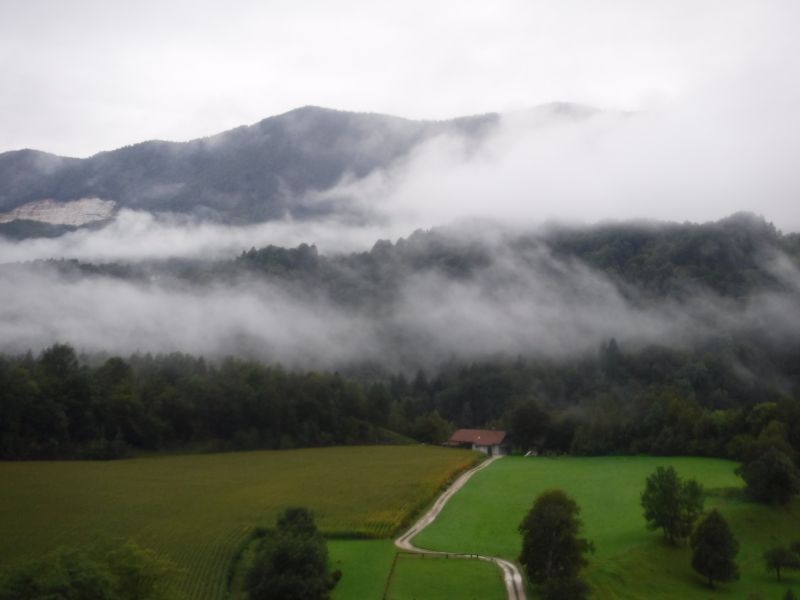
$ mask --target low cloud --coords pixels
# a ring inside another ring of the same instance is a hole
[[[445,135],[418,147],[405,161],[361,179],[346,176],[337,187],[296,200],[337,207],[333,217],[304,222],[284,221],[237,227],[124,210],[104,229],[76,231],[54,239],[0,240],[0,263],[64,257],[96,262],[149,260],[174,257],[216,259],[234,256],[251,247],[313,243],[326,253],[369,249],[378,238],[394,239],[415,229],[453,223],[475,239],[485,234],[484,219],[523,231],[549,220],[587,222],[610,219],[714,220],[743,209],[761,214],[785,231],[800,231],[800,173],[795,164],[800,152],[800,88],[793,73],[800,72],[797,54],[786,53],[786,39],[778,39],[762,59],[693,83],[689,92],[656,100],[638,112],[588,111],[558,105],[506,115],[497,131],[479,146]],[[75,279],[41,268],[0,268],[0,350],[25,351],[65,340],[83,349],[117,352],[178,350],[209,355],[244,354],[301,367],[327,367],[373,359],[401,369],[450,359],[477,359],[498,353],[566,356],[592,350],[611,337],[630,347],[654,343],[686,346],[713,336],[755,331],[777,341],[800,337],[800,277],[794,262],[778,258],[771,266],[786,290],[734,302],[699,292],[684,299],[638,302],[605,276],[577,262],[553,260],[546,252],[524,259],[494,247],[491,264],[464,280],[429,271],[408,275],[390,303],[368,312],[335,302],[323,294],[256,278],[203,286],[162,282],[140,283],[100,277]]]
[[[764,72],[737,76],[670,101],[660,102],[641,112],[593,111],[568,105],[550,105],[504,116],[497,131],[479,148],[456,137],[439,137],[418,147],[405,162],[361,180],[346,180],[336,188],[319,194],[324,199],[347,199],[376,222],[402,224],[409,230],[469,218],[488,218],[509,224],[535,224],[550,220],[589,223],[609,219],[646,219],[701,222],[716,220],[738,211],[757,212],[785,231],[800,231],[800,213],[796,210],[800,189],[800,175],[793,157],[800,155],[800,117],[794,107],[800,102],[800,92],[792,82],[780,82],[778,72],[771,79]]]
[[[320,290],[254,277],[204,285],[157,279],[144,283],[95,276],[78,278],[61,274],[43,265],[0,268],[0,338],[3,352],[17,352],[40,349],[58,341],[70,342],[82,350],[114,353],[183,351],[215,357],[231,354],[249,356],[298,368],[337,368],[355,363],[378,362],[392,369],[430,368],[449,360],[477,360],[497,355],[527,355],[563,358],[593,351],[613,336],[628,350],[651,344],[688,347],[716,336],[746,335],[751,331],[779,343],[800,339],[800,274],[790,261],[776,259],[773,270],[785,291],[759,295],[746,302],[728,300],[699,292],[685,299],[642,302],[602,274],[572,260],[556,260],[540,247],[518,255],[484,240],[492,251],[490,263],[463,277],[448,276],[434,269],[406,275],[399,289],[387,300],[366,308],[331,299]]]
[[[303,243],[315,243],[324,251],[339,252],[368,249],[376,239],[389,232],[396,233],[395,228],[348,223],[335,219],[320,221],[302,221],[282,220],[246,226],[231,226],[171,215],[155,215],[141,211],[121,210],[114,221],[101,229],[81,229],[53,238],[34,238],[16,241],[0,237],[0,262],[6,263],[63,258],[95,262],[154,260],[173,258],[191,258],[208,259],[229,258],[253,247],[262,247],[268,245],[293,246]]]

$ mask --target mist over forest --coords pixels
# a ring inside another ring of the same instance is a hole
[[[253,247],[232,259],[187,257],[130,261],[44,260],[5,264],[0,270],[6,297],[0,309],[1,348],[7,352],[37,351],[57,342],[69,342],[82,351],[127,354],[138,352],[188,352],[218,358],[233,354],[297,368],[337,369],[367,363],[408,372],[452,362],[522,355],[568,359],[592,352],[613,338],[630,350],[656,345],[687,349],[719,339],[759,337],[772,343],[794,343],[800,331],[798,236],[782,234],[761,218],[742,214],[708,224],[620,223],[584,227],[550,226],[525,231],[482,221],[418,232],[395,241],[381,240],[364,252],[321,253],[315,245]]]
[[[442,443],[454,427],[504,427],[522,443],[535,443],[554,452],[696,454],[746,459],[758,450],[761,438],[777,435],[788,444],[800,443],[800,412],[795,410],[800,378],[800,236],[782,233],[761,217],[742,212],[709,224],[617,222],[587,226],[551,225],[530,229],[479,221],[415,232],[395,241],[379,240],[367,251],[323,253],[314,245],[252,247],[231,258],[170,258],[100,262],[61,258],[0,265],[5,300],[0,307],[0,397],[5,417],[0,436],[0,455],[9,458],[117,458],[137,449],[159,449],[190,444],[216,450],[397,442],[411,438],[430,443]],[[534,433],[519,429],[535,421]]]

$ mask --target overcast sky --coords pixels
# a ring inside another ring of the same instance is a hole
[[[732,90],[764,90],[753,101],[785,102],[797,95],[800,3],[792,0],[618,1],[595,2],[591,0],[462,2],[349,0],[345,1],[283,0],[221,2],[204,0],[113,2],[103,0],[1,0],[0,13],[0,151],[29,147],[77,157],[151,138],[182,140],[210,134],[308,104],[351,110],[381,112],[416,118],[438,118],[527,107],[555,100],[582,102],[602,108],[648,109],[698,94],[724,104]]]

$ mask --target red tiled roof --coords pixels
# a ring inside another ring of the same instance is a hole
[[[450,438],[449,443],[454,445],[467,443],[488,446],[502,444],[506,436],[506,431],[471,429],[458,429]]]

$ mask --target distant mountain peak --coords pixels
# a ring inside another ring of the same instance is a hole
[[[350,112],[308,105],[255,123],[187,142],[145,141],[83,159],[64,158],[30,149],[0,154],[0,213],[13,217],[21,206],[36,206],[36,210],[23,209],[19,214],[42,215],[40,202],[63,203],[99,197],[121,208],[192,214],[227,222],[264,221],[289,215],[301,219],[322,208],[302,203],[308,191],[325,190],[337,184],[347,174],[362,178],[376,169],[388,167],[421,142],[446,132],[476,139],[496,123],[496,118],[484,116],[438,122],[411,120],[373,113]]]
[[[56,204],[95,198],[114,203],[115,208],[189,214],[230,223],[250,223],[291,216],[299,220],[333,209],[304,201],[310,193],[335,187],[345,176],[360,178],[389,167],[425,141],[442,134],[459,135],[470,143],[480,143],[500,122],[500,114],[490,113],[440,121],[407,119],[378,113],[343,111],[309,104],[255,123],[186,142],[147,141],[100,153],[85,159],[61,157],[31,149],[0,153],[0,212],[7,216],[43,214],[41,207],[57,208]],[[576,117],[586,115],[590,108],[566,103],[551,103],[537,110]]]

